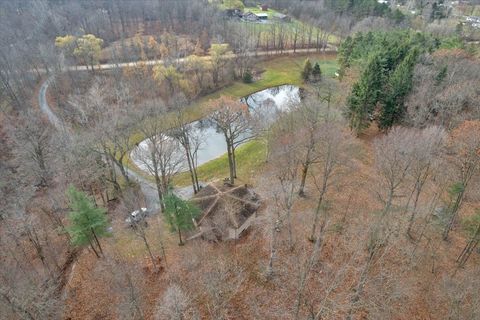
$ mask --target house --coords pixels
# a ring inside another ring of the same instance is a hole
[[[268,18],[268,14],[264,13],[257,13],[256,16],[257,16],[259,20],[267,20]]]
[[[269,8],[267,4],[262,4],[259,6],[262,11],[268,11]]]
[[[202,238],[206,240],[215,242],[239,239],[257,220],[257,211],[261,205],[261,201],[259,196],[249,185],[237,186],[233,186],[226,184],[213,183],[202,188],[191,200],[203,211],[198,220],[193,221],[197,228],[193,235],[187,238],[188,241],[197,238]]]
[[[256,14],[251,12],[247,12],[243,14],[243,18],[245,21],[249,21],[254,22],[263,21],[268,19],[268,14],[264,13],[258,13]]]
[[[273,18],[279,21],[284,22],[291,22],[291,18],[288,16],[284,14],[280,13],[275,13],[277,14],[274,14]]]
[[[255,14],[251,12],[247,12],[243,14],[243,19],[246,21],[252,21],[252,22],[260,20],[259,19],[259,17]]]

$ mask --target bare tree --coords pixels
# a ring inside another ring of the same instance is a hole
[[[198,180],[197,165],[198,167],[197,154],[202,142],[198,133],[195,129],[192,123],[189,123],[186,118],[184,110],[178,110],[176,113],[176,118],[175,122],[174,129],[172,129],[172,135],[180,144],[184,150],[191,179],[194,193],[200,192],[200,185]]]
[[[230,183],[233,184],[237,175],[237,165],[235,155],[236,148],[242,143],[252,138],[249,121],[248,122],[249,116],[247,106],[232,98],[223,96],[211,102],[210,106],[214,111],[209,118],[223,134],[227,145],[227,154],[229,163],[230,179]]]
[[[308,278],[321,252],[325,234],[325,230],[328,225],[328,209],[323,209],[324,214],[319,230],[318,235],[316,234],[314,235],[315,241],[314,247],[311,253],[305,262],[303,268],[301,268],[299,280],[294,307],[294,318],[299,320],[301,307],[304,301],[304,293]]]
[[[399,189],[405,181],[410,167],[412,163],[412,159],[408,156],[411,152],[412,142],[415,138],[415,133],[406,128],[394,127],[387,135],[376,140],[374,144],[375,148],[376,169],[380,177],[380,188],[381,192],[377,192],[377,194],[384,205],[381,215],[386,215],[390,210]]]
[[[34,180],[34,184],[41,186],[47,186],[53,173],[54,162],[52,163],[55,159],[54,155],[55,149],[53,141],[54,137],[52,129],[49,124],[44,121],[35,111],[29,109],[21,120],[21,130],[16,129],[13,133],[14,139],[16,146],[15,150],[17,161],[20,165],[20,169],[24,175]]]
[[[146,139],[132,151],[132,158],[154,177],[160,205],[164,209],[163,199],[164,201],[164,195],[168,192],[173,176],[180,171],[183,166],[184,161],[184,157],[180,149],[179,141],[173,139],[160,121],[163,112],[153,105],[145,111],[140,117],[143,124],[140,129]]]
[[[405,181],[412,160],[409,156],[411,148],[411,143],[416,135],[410,129],[395,127],[386,135],[380,138],[376,139],[374,143],[376,168],[380,179],[376,192],[383,206],[368,231],[367,244],[367,254],[366,259],[360,272],[359,278],[350,301],[350,307],[347,313],[346,319],[352,319],[355,309],[363,295],[364,290],[367,283],[372,266],[383,256],[381,253],[386,251],[394,229],[392,225],[393,220],[390,215],[394,200],[398,195],[399,190]]]
[[[293,250],[293,238],[292,211],[298,190],[299,168],[301,161],[298,155],[298,147],[294,138],[295,124],[294,119],[291,114],[288,114],[279,119],[279,125],[275,134],[272,138],[276,140],[275,144],[270,156],[271,156],[270,165],[273,167],[272,174],[275,178],[272,188],[274,196],[275,203],[279,211],[278,218],[282,224],[286,221],[288,233],[289,245],[290,249]]]
[[[155,319],[161,320],[162,319],[170,319],[179,320],[190,319],[194,319],[199,318],[195,311],[187,294],[182,290],[180,286],[176,284],[171,284],[166,290],[163,297],[159,302],[155,314]]]
[[[425,185],[435,172],[437,168],[438,163],[437,159],[439,158],[446,139],[446,133],[443,128],[435,126],[431,126],[415,133],[415,139],[409,142],[412,144],[410,155],[412,160],[408,172],[408,174],[413,181],[412,191],[407,201],[406,210],[409,210],[409,206],[412,200],[414,205],[412,206],[407,229],[407,234],[412,238],[411,231],[415,218],[419,199]]]
[[[452,198],[448,208],[449,219],[443,233],[443,239],[446,240],[457,219],[458,213],[461,208],[466,192],[470,186],[474,176],[478,175],[480,168],[480,121],[465,121],[465,122],[453,131],[452,131],[448,147],[450,153],[449,162],[453,165],[455,178],[455,182],[452,188],[451,193]]]

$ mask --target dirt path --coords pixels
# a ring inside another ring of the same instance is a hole
[[[72,131],[68,129],[64,122],[53,112],[51,108],[48,104],[46,94],[50,83],[54,80],[54,76],[50,76],[45,81],[40,88],[38,96],[38,100],[39,106],[42,112],[46,115],[48,119],[55,128],[59,131],[67,132],[68,136],[72,137]],[[145,196],[146,204],[149,209],[158,210],[159,206],[158,201],[158,197],[156,187],[154,184],[132,170],[127,168],[128,175],[132,177],[139,184],[144,195]]]

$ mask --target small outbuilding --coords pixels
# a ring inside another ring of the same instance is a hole
[[[267,4],[262,4],[259,6],[262,11],[268,11],[269,8]]]

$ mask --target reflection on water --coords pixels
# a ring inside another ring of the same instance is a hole
[[[291,106],[300,101],[300,88],[290,85],[284,85],[263,90],[248,96],[241,99],[241,102],[247,104],[251,113],[258,119],[263,119],[264,125],[269,125],[278,117],[279,112],[288,112]],[[226,153],[226,146],[225,139],[222,133],[218,132],[215,126],[205,118],[190,123],[194,129],[194,133],[202,142],[197,154],[197,160],[199,166]],[[137,155],[148,149],[148,143],[144,139],[136,148],[142,148],[139,150],[132,150],[131,157],[134,163],[142,170],[147,171],[146,165],[140,161]],[[189,169],[185,166],[181,169],[185,171]],[[178,151],[183,153],[183,150]]]

